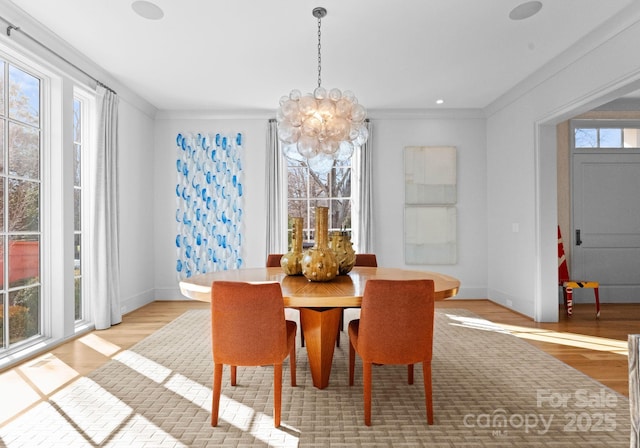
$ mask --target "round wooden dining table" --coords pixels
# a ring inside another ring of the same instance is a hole
[[[376,267],[355,267],[346,275],[341,275],[328,282],[311,282],[303,276],[287,276],[280,267],[254,268],[213,272],[194,276],[179,283],[181,293],[188,298],[211,302],[211,284],[215,281],[233,281],[254,283],[279,282],[282,289],[284,306],[299,309],[301,322],[314,386],[322,390],[328,386],[333,355],[342,308],[360,308],[366,282],[371,279],[405,280],[416,279],[430,279],[434,281],[435,299],[442,300],[455,296],[460,286],[459,280],[446,275],[432,272]]]

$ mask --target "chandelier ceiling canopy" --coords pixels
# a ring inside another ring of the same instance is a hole
[[[337,160],[349,160],[355,147],[364,144],[368,138],[368,130],[365,124],[366,111],[351,91],[342,91],[336,88],[328,90],[321,86],[321,20],[327,13],[325,8],[317,7],[311,12],[318,22],[318,83],[313,93],[302,94],[298,89],[292,90],[288,96],[282,96],[277,114],[278,134],[284,153],[288,158],[307,162],[310,168],[318,172],[328,172]]]

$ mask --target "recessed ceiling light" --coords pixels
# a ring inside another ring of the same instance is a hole
[[[442,99],[437,99],[436,102],[436,104],[440,105],[444,104],[444,100]]]
[[[542,6],[542,2],[538,1],[529,1],[519,5],[512,9],[508,17],[513,20],[521,20],[526,19],[536,14],[541,10]]]
[[[148,1],[140,0],[136,0],[131,5],[132,9],[139,15],[144,18],[151,20],[158,20],[164,17],[164,13],[161,8],[154,4]]]

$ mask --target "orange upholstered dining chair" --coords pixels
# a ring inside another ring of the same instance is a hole
[[[371,426],[372,364],[393,364],[408,365],[408,383],[413,385],[413,365],[422,362],[427,419],[428,424],[433,424],[432,383],[431,371],[434,319],[434,284],[432,280],[377,280],[373,279],[366,282],[362,302],[360,319],[351,321],[348,327],[350,341],[349,360],[349,386],[354,385],[355,356],[357,352],[362,359],[363,373],[365,425]]]
[[[364,254],[356,254],[356,257],[355,266],[370,267],[377,267],[377,259],[375,254],[370,254],[366,253]]]
[[[363,254],[356,254],[356,258],[354,266],[367,267],[377,267],[377,259],[375,254],[369,253],[365,253]],[[341,315],[341,316],[337,338],[337,342],[336,344],[339,348],[340,342],[340,331],[344,329],[344,308]]]
[[[281,265],[280,261],[283,254],[268,254],[266,263],[266,267],[281,267]]]
[[[281,416],[282,365],[288,355],[290,362],[291,385],[296,386],[295,340],[297,328],[296,323],[285,319],[281,286],[277,283],[252,284],[241,282],[213,281],[211,292],[211,313],[212,349],[214,368],[211,426],[217,426],[218,420],[223,368],[225,364],[231,366],[231,385],[236,386],[237,366],[254,366],[273,365],[274,373],[274,427],[280,426]]]
[[[281,267],[281,263],[280,261],[283,255],[284,254],[268,254],[266,263],[266,267]],[[303,335],[301,320],[300,321],[300,330],[301,346],[303,347],[305,346],[304,333]]]

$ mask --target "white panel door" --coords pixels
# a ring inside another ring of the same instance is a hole
[[[571,274],[574,279],[600,281],[600,297],[603,302],[640,302],[640,154],[621,151],[616,153],[610,152],[574,153],[573,160],[573,235],[564,237],[565,245],[570,241],[573,245],[572,252]],[[593,302],[593,290],[578,291],[576,297],[579,302]]]

